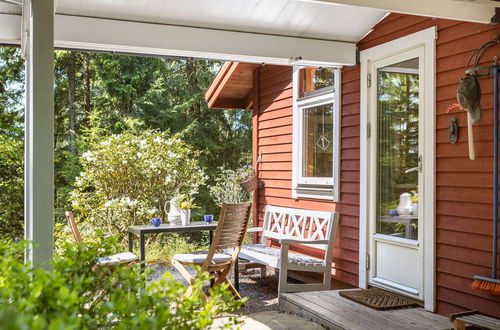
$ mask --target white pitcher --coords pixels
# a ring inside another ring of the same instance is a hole
[[[176,198],[172,198],[170,201],[170,207],[168,215],[168,219],[170,223],[175,224],[180,224],[181,220],[181,214],[178,201]]]
[[[410,215],[412,212],[413,208],[411,198],[411,194],[409,193],[404,193],[400,195],[400,200],[397,209],[399,215]]]

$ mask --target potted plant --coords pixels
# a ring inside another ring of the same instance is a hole
[[[194,202],[194,198],[189,195],[185,195],[179,200],[180,216],[180,217],[182,225],[187,225],[190,221],[191,213],[191,209],[198,207]]]

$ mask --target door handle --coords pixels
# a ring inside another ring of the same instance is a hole
[[[418,157],[418,165],[417,167],[413,167],[406,170],[405,169],[405,173],[409,173],[411,172],[418,171],[420,174],[422,171],[422,157],[420,154]]]
[[[412,167],[414,168],[410,168],[405,171],[405,173],[411,173],[409,172],[419,171],[419,167]]]

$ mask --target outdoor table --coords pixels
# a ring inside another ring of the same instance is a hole
[[[210,223],[203,221],[193,221],[186,225],[178,224],[162,224],[156,227],[150,224],[146,225],[140,225],[132,226],[128,228],[128,237],[129,251],[132,252],[133,246],[133,238],[134,234],[139,236],[139,256],[141,264],[141,268],[145,268],[145,236],[148,234],[152,234],[172,232],[194,232],[208,230],[209,232],[209,241],[211,245],[213,238],[213,232],[217,226],[217,221]]]
[[[208,230],[209,232],[209,243],[212,244],[213,236],[213,232],[217,226],[217,220],[209,224],[204,221],[194,221],[186,225],[178,224],[161,224],[160,226],[156,227],[150,224],[146,225],[139,225],[128,227],[128,237],[129,251],[133,253],[133,238],[134,234],[139,236],[139,248],[140,252],[139,256],[141,265],[140,264],[141,269],[145,267],[145,234],[152,234],[172,232],[194,232]],[[239,290],[239,274],[238,272],[239,264],[237,259],[234,266],[235,267],[234,276],[234,282],[236,290]],[[214,281],[212,278],[211,282],[213,286]]]

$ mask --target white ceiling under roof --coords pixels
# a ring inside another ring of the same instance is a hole
[[[73,15],[157,23],[210,28],[301,37],[343,41],[358,42],[387,12],[378,9],[355,7],[351,6],[306,2],[298,0],[147,0],[132,1],[128,0],[87,0],[83,1],[67,0],[59,0],[56,13]]]
[[[133,0],[57,0],[57,14],[133,21],[218,29],[280,35],[341,41],[357,42],[388,12],[377,9],[294,0]],[[19,13],[19,7],[0,3],[0,13],[10,14]]]

